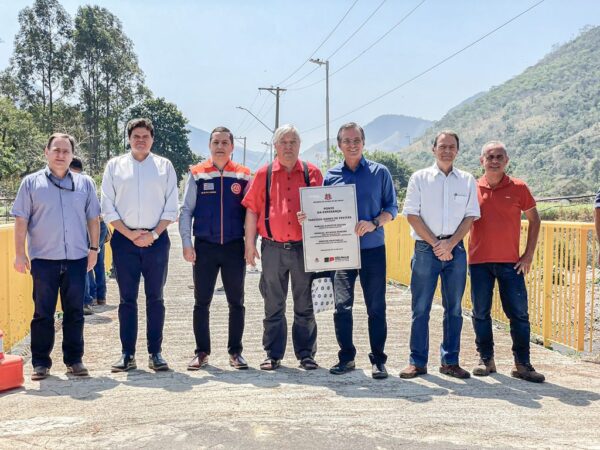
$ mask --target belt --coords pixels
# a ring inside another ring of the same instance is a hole
[[[450,238],[453,236],[451,235],[441,235],[437,236],[437,239],[441,240],[445,240]]]
[[[293,249],[293,248],[302,246],[302,241],[277,242],[263,237],[262,240],[266,245],[268,245],[289,250]]]

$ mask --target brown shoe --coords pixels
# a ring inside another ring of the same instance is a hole
[[[191,361],[188,365],[187,370],[194,371],[204,367],[208,364],[208,354],[205,352],[199,352]]]
[[[89,376],[89,372],[88,370],[83,363],[80,362],[67,366],[67,373],[71,374],[75,376]]]
[[[42,380],[48,377],[50,370],[48,367],[42,366],[35,366],[33,370],[31,377],[31,380],[36,381]]]
[[[241,354],[231,354],[229,358],[229,362],[230,366],[234,368],[239,370],[243,370],[248,369],[248,365],[246,361]]]
[[[517,378],[536,383],[541,383],[545,381],[545,377],[543,374],[536,372],[536,371],[531,364],[521,364],[515,363],[515,367],[511,370],[511,376]]]
[[[439,372],[446,375],[456,378],[462,379],[466,379],[470,378],[470,373],[462,368],[458,364],[454,364],[448,365],[442,364],[439,369]]]
[[[495,362],[493,358],[486,361],[481,358],[477,367],[472,370],[473,375],[478,376],[487,376],[491,373],[496,373],[496,369]]]
[[[400,373],[400,378],[407,379],[409,379],[417,377],[417,376],[427,374],[427,368],[425,367],[420,367],[410,364],[410,365],[403,369]]]

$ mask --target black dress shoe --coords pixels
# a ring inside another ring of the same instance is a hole
[[[89,372],[88,370],[82,362],[78,362],[80,363],[76,363],[67,366],[67,372],[75,376],[89,376]]]
[[[347,362],[339,362],[334,366],[330,368],[329,373],[337,375],[344,374],[351,371],[355,369],[355,362],[353,361],[349,361]]]
[[[37,381],[42,380],[48,377],[50,370],[48,367],[42,366],[38,366],[34,367],[33,372],[31,376],[32,381]]]
[[[164,358],[162,357],[161,353],[154,353],[156,354],[151,354],[149,355],[148,366],[150,369],[157,371],[165,371],[169,370],[168,364]]]
[[[384,379],[388,377],[388,373],[387,371],[384,363],[376,363],[372,365],[372,378],[375,379]]]
[[[111,372],[115,373],[128,371],[133,369],[137,369],[136,361],[133,355],[122,354],[121,359],[111,366]]]
[[[230,366],[236,369],[243,370],[248,369],[248,365],[246,361],[241,354],[237,353],[239,354],[234,354],[229,356],[229,362]]]

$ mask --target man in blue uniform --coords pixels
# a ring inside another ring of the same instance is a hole
[[[217,127],[211,133],[209,143],[211,158],[191,167],[184,195],[184,203],[181,209],[179,229],[183,244],[183,255],[185,260],[193,264],[194,288],[195,303],[193,317],[193,326],[196,343],[195,356],[188,365],[188,370],[197,370],[207,365],[211,349],[209,322],[209,311],[214,291],[216,279],[220,271],[229,308],[229,329],[228,348],[230,365],[237,369],[248,369],[248,364],[242,356],[242,341],[245,319],[244,294],[245,263],[244,256],[244,232],[245,210],[241,203],[250,175],[249,169],[230,160],[235,145],[233,135],[226,127]],[[191,232],[196,239],[192,246]]]

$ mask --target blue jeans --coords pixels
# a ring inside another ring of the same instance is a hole
[[[152,354],[161,352],[161,347],[165,313],[163,294],[163,288],[167,277],[170,240],[166,229],[151,246],[142,248],[137,246],[131,241],[116,230],[111,240],[111,246],[120,296],[119,313],[120,337],[122,345],[122,353],[129,355],[135,355],[138,325],[138,308],[137,303],[140,281],[143,274],[146,300],[147,340],[148,353]]]
[[[530,364],[530,325],[528,313],[528,298],[523,273],[518,274],[514,267],[514,263],[483,263],[469,265],[471,280],[471,295],[473,307],[473,314],[472,321],[476,337],[476,346],[482,360],[486,361],[494,357],[494,348],[491,313],[494,284],[498,281],[501,301],[503,309],[510,322],[510,331],[513,343],[512,349],[515,361],[520,364]]]
[[[353,343],[353,317],[352,312],[354,300],[354,287],[357,276],[359,276],[367,309],[369,337],[371,349],[369,356],[371,363],[385,363],[387,359],[384,349],[387,336],[386,307],[385,295],[386,289],[386,260],[385,245],[375,248],[361,250],[361,270],[339,270],[335,272],[334,285],[336,307],[334,313],[334,321],[336,336],[340,348],[338,356],[340,362],[346,362],[354,360],[356,353],[356,349]]]
[[[84,323],[82,299],[84,295],[87,258],[76,260],[55,260],[33,259],[31,263],[31,273],[33,280],[34,315],[31,324],[31,341],[32,363],[33,367],[42,366],[50,368],[52,364],[51,355],[55,340],[54,317],[56,309],[58,294],[60,292],[63,314],[63,338],[62,347],[64,364],[71,365],[81,362],[84,350],[83,331]]]
[[[99,250],[96,266],[91,271],[87,273],[86,288],[86,292],[84,302],[87,305],[92,304],[95,299],[106,299],[106,277],[104,261],[105,249],[105,241],[108,230],[106,225],[102,220],[100,223]]]
[[[429,342],[429,319],[434,294],[439,277],[441,277],[442,303],[444,309],[443,322],[443,338],[440,348],[441,364],[459,364],[460,338],[463,320],[462,315],[461,302],[465,287],[467,270],[466,255],[463,242],[458,243],[452,251],[453,259],[449,261],[440,261],[433,252],[433,248],[426,241],[418,240],[415,244],[415,252],[411,262],[412,273],[410,286],[412,294],[412,320],[410,342],[410,364],[420,367],[426,367],[428,362]]]

